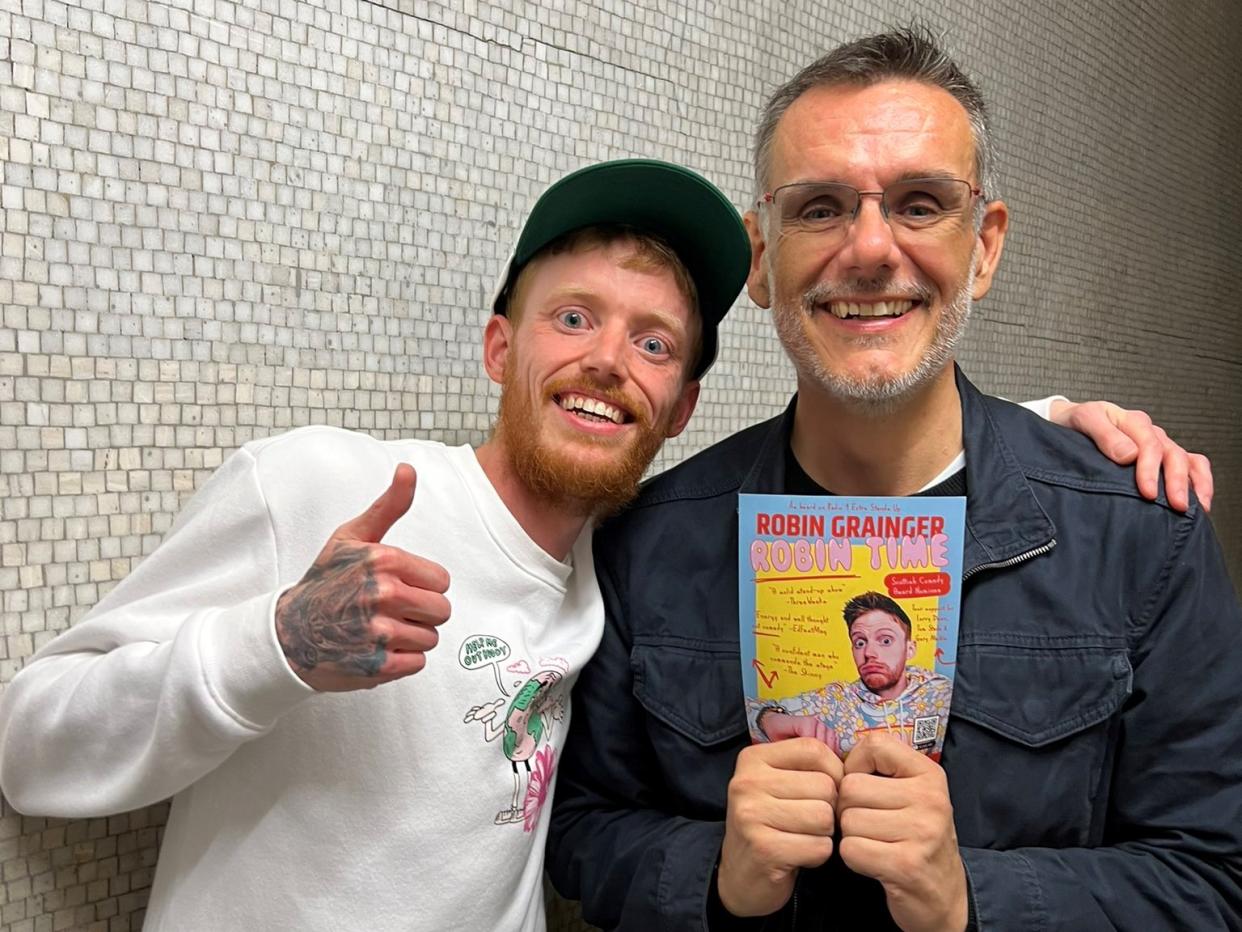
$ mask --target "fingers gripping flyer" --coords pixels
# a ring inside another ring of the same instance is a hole
[[[957,654],[965,497],[850,497],[743,494],[739,496],[739,614],[742,673],[751,736],[757,743],[802,735],[820,739],[843,758],[869,732],[885,731],[938,761],[944,744]]]

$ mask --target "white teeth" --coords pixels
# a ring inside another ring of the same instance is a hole
[[[898,301],[882,301],[861,303],[849,302],[833,302],[828,306],[832,314],[841,319],[849,317],[880,317],[901,316],[910,310],[914,305],[914,301],[904,300]]]
[[[610,420],[616,424],[621,424],[625,420],[621,410],[600,400],[577,395],[568,395],[560,397],[560,406],[567,411],[579,411],[595,415]]]

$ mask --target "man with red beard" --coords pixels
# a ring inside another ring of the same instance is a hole
[[[145,929],[541,930],[545,803],[564,745],[569,686],[600,640],[604,613],[591,559],[590,521],[629,499],[658,444],[681,431],[696,404],[700,377],[715,356],[717,327],[745,280],[750,246],[737,212],[715,188],[694,173],[665,163],[623,161],[588,167],[561,180],[541,196],[523,228],[483,335],[483,366],[502,389],[500,416],[492,438],[476,450],[415,440],[385,442],[334,428],[310,427],[248,444],[228,460],[190,502],[160,547],[81,621],[34,656],[0,699],[0,783],[9,802],[22,812],[73,817],[101,816],[174,797],[145,922]]]
[[[609,618],[600,648],[579,679],[550,835],[549,870],[558,891],[583,903],[583,917],[603,928],[629,930],[814,930],[856,928],[946,932],[980,929],[1239,929],[1242,920],[1242,615],[1210,523],[1198,501],[1143,500],[1132,472],[1105,460],[1083,439],[976,390],[952,361],[972,302],[986,296],[998,268],[1010,216],[996,195],[989,121],[979,90],[924,30],[906,29],[861,39],[827,53],[774,92],[755,136],[756,203],[745,217],[753,248],[748,294],[771,314],[797,373],[798,392],[784,415],[736,434],[652,481],[630,507],[596,534],[597,573]],[[966,525],[956,677],[941,764],[892,738],[868,736],[843,761],[814,736],[750,745],[739,667],[737,494],[965,495]],[[1200,662],[1192,645],[1211,645],[1211,659]]]
[[[548,797],[565,736],[569,686],[600,640],[604,614],[593,571],[590,521],[630,499],[659,443],[681,431],[696,404],[699,377],[715,355],[717,325],[743,286],[749,247],[738,212],[710,182],[665,162],[625,161],[592,166],[564,178],[541,196],[523,229],[483,335],[483,365],[503,391],[494,435],[477,450],[417,440],[384,441],[329,427],[310,427],[248,444],[228,459],[186,508],[160,547],[78,624],[41,650],[5,690],[0,711],[0,781],[8,801],[22,812],[81,818],[115,813],[174,797],[146,918],[146,929],[496,929],[541,932],[545,925],[541,882]]]

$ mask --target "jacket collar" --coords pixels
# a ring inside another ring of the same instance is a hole
[[[965,376],[955,363],[956,384],[961,398],[967,478],[967,537],[963,562],[964,577],[980,569],[1018,560],[1033,551],[1051,547],[1055,542],[1056,527],[1041,505],[1026,478],[1025,471],[999,429],[989,408],[989,401]]]
[[[786,473],[787,457],[792,456],[791,437],[798,397],[795,392],[783,414],[766,422],[756,458],[739,488],[739,493],[779,494],[783,492]]]
[[[966,538],[963,561],[963,574],[969,576],[977,570],[1017,560],[1054,543],[1056,529],[1025,477],[1024,470],[995,423],[986,399],[954,364],[956,383],[961,401],[967,478]],[[770,421],[754,461],[738,491],[745,493],[782,493],[797,401],[795,394],[782,415]]]

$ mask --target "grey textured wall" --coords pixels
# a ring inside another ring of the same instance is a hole
[[[1242,398],[1241,275],[1242,147],[1242,11],[1234,0],[1005,4],[982,0],[754,3],[701,1],[453,3],[265,0],[0,0],[0,592],[0,682],[8,681],[34,649],[77,620],[158,541],[182,501],[241,442],[295,425],[326,422],[393,436],[416,433],[450,441],[481,441],[496,403],[481,369],[478,338],[492,281],[526,208],[546,183],[587,161],[640,154],[683,162],[715,179],[740,207],[749,199],[749,132],[764,93],[830,44],[919,14],[938,29],[981,80],[994,110],[1013,229],[996,289],[978,309],[963,360],[979,384],[1013,398],[1057,390],[1144,406],[1183,441],[1212,455],[1221,489],[1214,513],[1236,577],[1242,578],[1242,442],[1234,426]],[[5,808],[0,818],[0,927],[16,930],[137,928],[166,806],[80,823],[20,816]],[[693,427],[663,454],[665,464],[781,407],[791,383],[789,369],[762,313],[745,302],[732,315]]]

